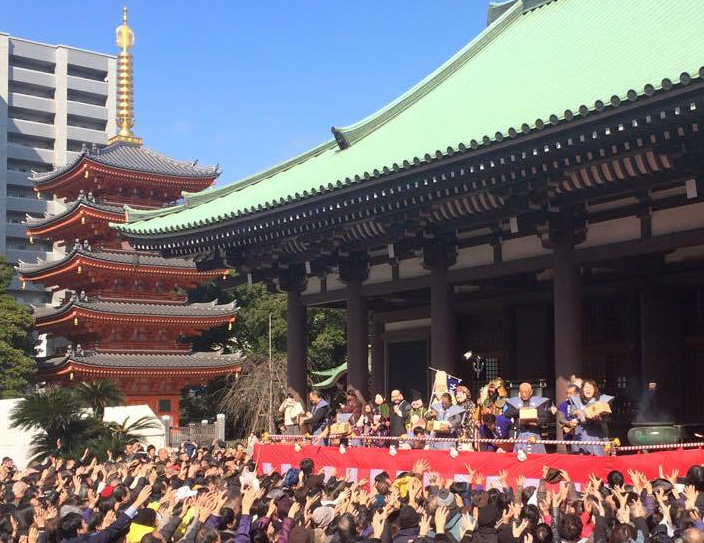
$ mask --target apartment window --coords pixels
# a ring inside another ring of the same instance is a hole
[[[9,55],[9,64],[10,66],[48,73],[55,73],[55,64],[31,58],[13,55]]]
[[[40,137],[38,136],[30,136],[22,134],[12,133],[7,134],[7,141],[14,144],[33,148],[53,150],[54,148],[54,139]]]
[[[93,118],[76,115],[69,114],[67,117],[67,125],[70,126],[87,129],[99,131],[104,131],[106,127],[106,120],[95,119]]]
[[[104,70],[99,70],[82,66],[75,65],[69,64],[67,68],[67,75],[102,82],[106,80],[108,73]]]
[[[9,81],[8,88],[10,92],[50,99],[54,99],[55,93],[55,89],[53,88],[17,81]]]
[[[8,108],[8,116],[12,119],[16,119],[42,123],[47,124],[54,124],[54,113],[41,112],[13,106]]]

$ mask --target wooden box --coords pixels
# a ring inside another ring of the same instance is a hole
[[[428,424],[428,431],[442,432],[446,433],[450,431],[450,426],[449,422],[445,421],[429,421]]]
[[[538,413],[536,408],[523,407],[519,409],[519,420],[522,422],[533,422],[538,420]]]
[[[609,403],[605,402],[595,402],[594,404],[590,405],[585,408],[585,414],[587,418],[592,419],[605,414],[609,414],[612,412]]]
[[[347,421],[343,423],[333,423],[330,428],[330,433],[337,435],[347,435],[351,434],[351,425]]]

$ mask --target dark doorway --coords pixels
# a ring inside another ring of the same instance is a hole
[[[426,340],[415,340],[413,341],[392,342],[388,343],[388,378],[389,390],[400,389],[407,399],[410,399],[410,390],[418,390],[424,399],[428,397],[428,345]]]

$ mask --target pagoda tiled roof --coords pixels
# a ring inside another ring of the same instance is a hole
[[[55,260],[39,261],[33,264],[20,261],[16,269],[22,275],[34,274],[61,267],[78,256],[83,256],[100,261],[137,266],[146,266],[181,269],[196,271],[196,266],[193,261],[185,259],[167,259],[155,254],[147,254],[140,252],[125,252],[92,250],[78,243],[74,248],[63,257]]]
[[[69,216],[81,206],[88,207],[98,211],[116,214],[122,214],[124,210],[123,206],[115,206],[99,203],[82,194],[78,199],[72,202],[60,213],[53,215],[45,213],[44,217],[34,217],[30,215],[26,215],[26,224],[28,228],[40,228],[51,224],[60,222],[64,218]]]
[[[179,354],[131,353],[127,354],[115,353],[104,353],[88,351],[83,355],[74,354],[47,359],[39,363],[39,369],[45,371],[58,369],[72,362],[77,364],[102,368],[167,369],[171,368],[197,370],[218,369],[241,365],[244,361],[241,354],[223,354],[216,352],[202,352]]]
[[[96,146],[83,148],[81,152],[70,162],[64,166],[45,173],[34,173],[33,180],[40,185],[77,168],[84,159],[108,167],[140,173],[147,173],[166,176],[194,178],[205,178],[216,177],[220,174],[218,166],[201,167],[197,165],[197,160],[191,161],[180,161],[138,144],[118,141],[102,148]]]
[[[641,0],[637,3],[606,0],[517,0],[490,14],[490,25],[442,66],[402,96],[360,122],[344,128],[333,128],[334,138],[276,166],[232,184],[192,194],[184,193],[185,204],[157,211],[128,211],[129,222],[115,227],[133,236],[163,247],[183,233],[228,222],[349,187],[370,182],[462,154],[470,157],[502,142],[590,116],[702,80],[704,11],[700,0],[685,0],[675,3],[658,0]]]
[[[235,302],[217,305],[217,301],[202,303],[153,303],[123,302],[92,300],[82,300],[76,299],[58,307],[52,306],[34,307],[34,315],[36,319],[44,319],[68,313],[74,309],[81,309],[92,312],[125,315],[138,315],[144,317],[166,317],[197,318],[235,315],[237,311]]]

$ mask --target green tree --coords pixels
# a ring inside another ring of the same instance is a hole
[[[13,268],[0,256],[0,313],[1,317],[0,322],[0,396],[5,399],[19,396],[25,392],[36,369],[36,365],[32,357],[35,353],[34,319],[28,309],[13,298],[7,292],[13,273]]]
[[[90,382],[82,382],[74,387],[74,391],[79,400],[85,405],[89,406],[93,412],[93,416],[99,420],[103,419],[106,406],[115,406],[124,403],[125,396],[120,386],[116,382],[108,380],[99,380]]]
[[[184,422],[194,422],[213,417],[219,409],[228,414],[228,432],[237,437],[245,435],[252,429],[268,429],[269,379],[269,319],[271,315],[271,350],[275,371],[274,402],[276,409],[285,390],[286,331],[286,295],[271,292],[262,284],[240,286],[230,291],[225,291],[215,283],[207,283],[189,292],[189,299],[193,302],[211,301],[216,299],[221,303],[237,302],[238,313],[234,328],[228,331],[225,327],[208,331],[199,338],[194,338],[194,347],[198,350],[222,349],[231,352],[240,352],[245,358],[244,369],[239,379],[221,379],[199,388],[185,390],[182,395],[181,418]],[[312,308],[308,312],[308,353],[310,369],[324,370],[338,366],[345,361],[346,351],[345,312],[340,310]]]

